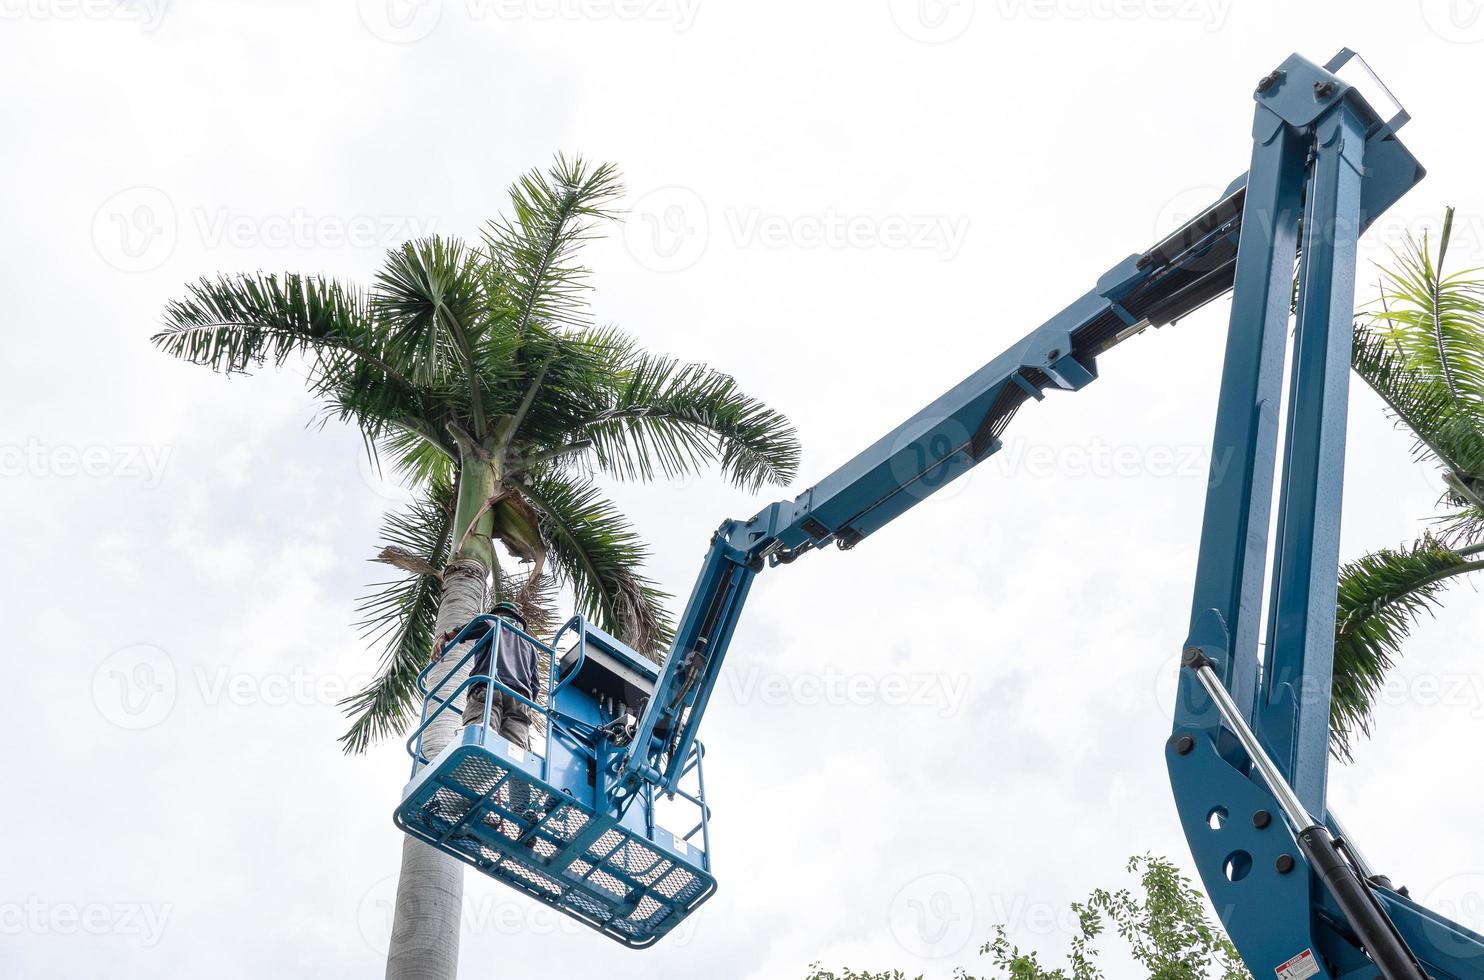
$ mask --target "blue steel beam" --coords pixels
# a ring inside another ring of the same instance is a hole
[[[1097,377],[1097,356],[1145,328],[1169,324],[1231,290],[1249,180],[1244,173],[1205,211],[1149,249],[1118,262],[1099,279],[1094,288],[795,499],[773,503],[747,521],[726,521],[716,534],[682,618],[656,693],[622,762],[621,792],[633,792],[644,779],[673,786],[679,764],[669,749],[695,736],[658,737],[699,723],[705,694],[711,690],[740,611],[740,603],[726,605],[730,616],[720,621],[705,620],[701,610],[720,608],[716,592],[757,573],[766,564],[786,563],[806,552],[832,544],[848,549],[1000,449],[1000,435],[1024,402],[1043,399],[1047,390],[1077,390]],[[1362,188],[1362,222],[1367,226],[1421,178],[1422,168],[1389,129],[1379,128],[1366,136],[1366,154],[1375,163]],[[1230,597],[1210,604],[1225,611],[1260,602],[1260,592],[1248,594],[1253,569],[1235,568],[1223,588]],[[1238,682],[1249,706],[1255,696],[1251,682]],[[1270,200],[1257,214],[1283,214]],[[1268,197],[1277,191],[1261,183],[1252,189]],[[1297,214],[1297,199],[1283,203]],[[1227,486],[1242,493],[1241,481]],[[1292,183],[1282,193],[1297,195]],[[1274,292],[1273,303],[1288,301]],[[1228,342],[1241,347],[1245,337]]]
[[[1484,977],[1484,972],[1446,972],[1458,957],[1418,936],[1419,917],[1405,907],[1392,919],[1385,890],[1366,883],[1354,861],[1323,830],[1329,735],[1328,723],[1356,242],[1362,228],[1366,183],[1374,179],[1389,187],[1420,179],[1421,171],[1395,152],[1394,121],[1384,121],[1340,77],[1294,56],[1257,93],[1252,165],[1237,264],[1228,348],[1212,457],[1223,462],[1226,479],[1212,466],[1186,660],[1206,664],[1232,698],[1226,725],[1192,672],[1183,671],[1173,733],[1166,755],[1177,808],[1202,880],[1234,943],[1255,976],[1422,977],[1417,959],[1435,976]],[[1268,551],[1268,508],[1277,461],[1277,420],[1295,255],[1300,256],[1297,313],[1267,628],[1267,662],[1260,662],[1257,639]],[[1288,829],[1275,815],[1292,809],[1275,797],[1262,765],[1275,769],[1289,800],[1307,814]],[[1302,242],[1294,242],[1296,185],[1302,185]]]
[[[1355,110],[1341,101],[1315,132],[1315,157],[1305,222],[1284,466],[1261,705],[1255,728],[1310,814],[1324,818],[1340,527],[1360,199],[1363,169],[1364,124]]]
[[[650,785],[673,793],[753,579],[763,568],[830,544],[849,548],[1000,449],[1000,434],[1022,404],[1053,390],[1079,390],[1098,376],[1097,356],[1148,326],[1170,323],[1234,287],[1235,297],[1212,459],[1235,462],[1209,489],[1188,646],[1204,654],[1307,807],[1322,821],[1328,706],[1307,704],[1329,682],[1340,484],[1355,237],[1422,177],[1423,170],[1394,134],[1406,113],[1384,121],[1335,72],[1350,56],[1344,52],[1322,69],[1295,55],[1258,86],[1252,167],[1211,208],[1160,243],[1113,266],[1088,293],[797,498],[770,505],[749,520],[724,522],[711,543],[655,691],[619,767],[615,798],[631,797]],[[1310,950],[1325,977],[1348,977],[1369,962],[1352,941],[1339,908],[1314,885],[1306,859],[1292,857],[1293,839],[1237,816],[1277,810],[1271,792],[1253,779],[1241,746],[1222,726],[1204,693],[1184,676],[1168,758],[1178,808],[1203,878],[1241,952],[1258,973],[1279,967],[1278,954]],[[1279,518],[1267,682],[1259,689],[1258,647],[1291,280],[1300,253],[1303,284]],[[1440,977],[1484,975],[1446,972],[1445,965],[1483,950],[1472,936],[1379,894],[1367,900],[1394,912],[1398,933],[1436,932],[1469,949],[1434,952],[1428,966]],[[1233,827],[1213,837],[1207,819],[1230,808]]]
[[[1211,457],[1211,466],[1186,649],[1203,654],[1249,724],[1257,701],[1256,651],[1261,625],[1271,500],[1278,449],[1278,425],[1293,276],[1311,136],[1304,126],[1285,119],[1275,97],[1292,84],[1295,92],[1304,82],[1284,77],[1267,100],[1260,96],[1254,112],[1252,155]],[[1278,817],[1279,805],[1265,787],[1248,777],[1238,740],[1222,728],[1218,711],[1190,671],[1180,671],[1174,737],[1166,756],[1177,810],[1208,895],[1255,977],[1271,973],[1281,962],[1314,947],[1310,874],[1278,874],[1275,862],[1295,850],[1287,837],[1253,824],[1252,815],[1260,811]],[[1224,815],[1220,835],[1211,832],[1212,814]],[[1269,948],[1288,951],[1269,964]],[[1258,887],[1263,901],[1249,900]]]
[[[1235,227],[1220,226],[1202,236],[1199,244],[1161,262],[1145,262],[1140,255],[1131,255],[1103,276],[1095,288],[796,499],[773,504],[747,522],[726,521],[715,534],[684,612],[657,688],[620,768],[619,792],[630,796],[646,780],[672,792],[720,668],[752,579],[768,562],[787,563],[806,551],[831,543],[847,549],[1000,449],[999,433],[1024,401],[1043,398],[1045,390],[1078,390],[1096,378],[1096,354],[1143,329],[1152,321],[1131,311],[1126,302],[1141,310],[1168,299],[1167,292],[1150,285],[1164,282],[1172,289],[1223,271],[1223,266],[1177,275],[1235,240]]]
[[[1217,413],[1189,636],[1185,645],[1204,648],[1240,709],[1250,717],[1256,700],[1256,674],[1234,670],[1226,649],[1255,646],[1259,632],[1283,364],[1304,183],[1303,155],[1308,147],[1301,135],[1265,106],[1258,105],[1254,121],[1254,143],[1243,221],[1266,234],[1242,234],[1237,255],[1234,292]],[[1192,678],[1181,677],[1182,707],[1209,710]],[[1206,725],[1216,720],[1210,713],[1203,715]]]
[[[1249,175],[1243,174],[1207,210],[1155,245],[1112,266],[1090,291],[795,499],[771,504],[747,521],[727,521],[719,530],[685,610],[656,693],[621,766],[625,793],[647,779],[673,786],[679,764],[669,749],[693,740],[694,734],[662,739],[656,735],[699,724],[705,693],[712,689],[741,605],[727,605],[731,616],[715,624],[703,619],[700,610],[718,608],[714,588],[725,588],[770,564],[783,563],[830,543],[848,549],[993,454],[1001,445],[999,437],[1024,402],[1042,399],[1049,390],[1078,390],[1097,377],[1097,356],[1147,327],[1172,323],[1232,288]],[[1378,163],[1362,187],[1362,223],[1367,226],[1420,178],[1422,169],[1389,129],[1379,128],[1366,135],[1367,155]],[[1251,579],[1250,570],[1233,574],[1227,590],[1237,596]],[[715,570],[734,566],[738,569],[723,577]],[[1254,686],[1248,684],[1244,696],[1250,705]],[[1274,189],[1258,185],[1257,193],[1271,194]],[[1258,213],[1277,214],[1269,204]]]

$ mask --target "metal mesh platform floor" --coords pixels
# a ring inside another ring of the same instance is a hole
[[[651,946],[716,891],[715,878],[703,870],[610,819],[598,815],[489,748],[468,743],[452,746],[420,773],[393,818],[399,828],[632,948]]]

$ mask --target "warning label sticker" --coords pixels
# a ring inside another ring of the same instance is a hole
[[[1302,980],[1320,973],[1320,968],[1311,949],[1307,949],[1276,967],[1275,970],[1278,980]]]

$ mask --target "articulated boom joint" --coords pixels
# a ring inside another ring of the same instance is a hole
[[[751,585],[759,572],[830,544],[847,550],[999,450],[1005,429],[1021,407],[1056,391],[1078,391],[1097,378],[1099,356],[1149,327],[1171,324],[1227,292],[1234,294],[1212,460],[1194,600],[1167,763],[1178,809],[1208,894],[1253,974],[1351,980],[1377,970],[1388,980],[1433,976],[1483,980],[1484,940],[1446,923],[1450,946],[1430,939],[1443,926],[1357,868],[1349,850],[1333,843],[1325,800],[1328,709],[1356,237],[1423,177],[1423,169],[1395,136],[1407,113],[1384,118],[1338,72],[1356,57],[1346,49],[1322,67],[1294,55],[1257,84],[1250,167],[1206,210],[1156,244],[1113,265],[1088,292],[795,499],[773,503],[746,521],[726,521],[714,535],[654,692],[615,770],[615,794],[674,793]],[[1278,451],[1279,418],[1296,260],[1300,277],[1284,450]],[[1277,488],[1275,582],[1265,583],[1269,510]],[[1267,604],[1272,620],[1256,621]]]
[[[1422,178],[1423,170],[1394,136],[1406,114],[1385,120],[1337,71],[1354,57],[1346,50],[1322,68],[1294,54],[1259,84],[1255,97],[1251,166],[1242,197],[1229,334],[1219,401],[1208,488],[1192,611],[1167,762],[1175,800],[1198,870],[1233,942],[1254,975],[1421,980],[1424,976],[1480,978],[1478,959],[1467,966],[1403,897],[1375,885],[1334,841],[1326,802],[1330,692],[1357,238],[1365,226]],[[1287,419],[1277,418],[1288,375]],[[1269,582],[1269,527],[1275,536]],[[1276,809],[1287,819],[1277,826],[1268,817]],[[1484,954],[1482,938],[1468,952]],[[1269,511],[1277,489],[1276,523]]]
[[[1115,264],[1085,294],[796,498],[771,504],[746,521],[727,520],[714,533],[662,668],[577,617],[544,649],[553,666],[545,705],[522,699],[546,720],[545,754],[537,756],[490,733],[489,714],[429,759],[421,735],[476,681],[493,692],[501,682],[448,670],[431,689],[419,680],[425,716],[410,745],[415,769],[396,818],[404,830],[633,947],[653,944],[713,893],[699,729],[753,581],[761,571],[831,544],[848,550],[1002,448],[1002,434],[1022,406],[1095,381],[1101,355],[1148,328],[1169,325],[1230,291],[1232,303],[1191,616],[1167,761],[1175,803],[1207,894],[1253,975],[1328,980],[1484,980],[1484,938],[1418,906],[1368,870],[1326,806],[1329,708],[1357,236],[1423,177],[1423,169],[1395,135],[1408,116],[1401,108],[1385,119],[1339,72],[1357,57],[1346,49],[1321,67],[1294,54],[1256,85],[1250,168],[1204,211],[1152,246]],[[688,833],[673,834],[655,821],[656,804],[698,807],[699,823]],[[1289,379],[1282,452],[1278,441],[1285,377]],[[1272,583],[1267,580],[1270,528],[1273,538]]]

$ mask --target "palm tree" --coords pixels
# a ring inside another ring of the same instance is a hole
[[[1484,448],[1484,280],[1476,269],[1443,274],[1455,213],[1448,208],[1434,254],[1428,237],[1409,239],[1382,274],[1376,305],[1357,314],[1352,359],[1354,370],[1379,394],[1395,422],[1413,432],[1417,459],[1441,466],[1446,489],[1439,505],[1448,511],[1412,545],[1372,553],[1340,569],[1332,707],[1332,750],[1339,759],[1351,761],[1355,731],[1370,734],[1373,704],[1413,625],[1422,614],[1436,609],[1449,580],[1484,568]]]
[[[800,447],[787,419],[741,391],[732,378],[706,367],[647,353],[619,331],[592,325],[587,304],[587,270],[575,261],[578,250],[610,218],[621,189],[615,167],[559,157],[548,170],[528,172],[512,186],[510,217],[489,223],[477,244],[435,236],[392,249],[369,291],[303,274],[250,274],[201,279],[165,308],[165,324],[152,341],[173,356],[229,374],[302,356],[322,417],[355,424],[377,466],[386,460],[420,495],[405,511],[387,515],[379,559],[404,573],[365,597],[361,627],[385,649],[373,682],[344,703],[352,722],[341,741],[349,753],[405,731],[421,707],[415,681],[429,660],[434,637],[487,610],[495,598],[517,602],[536,631],[550,622],[559,588],[567,587],[581,613],[656,660],[673,630],[660,590],[642,573],[647,547],[592,478],[595,472],[626,481],[687,475],[715,462],[733,483],[752,492],[765,483],[787,484],[795,475]],[[387,977],[448,979],[456,975],[462,865],[411,838],[405,839]],[[446,745],[459,721],[445,712],[424,736],[430,756]]]

